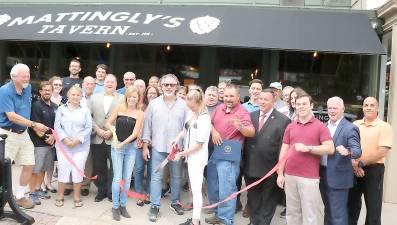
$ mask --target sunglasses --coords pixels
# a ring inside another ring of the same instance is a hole
[[[162,86],[167,87],[174,87],[178,84],[164,83],[163,83]]]

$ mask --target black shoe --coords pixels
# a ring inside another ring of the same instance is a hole
[[[156,222],[157,219],[159,215],[159,207],[155,206],[151,206],[149,213],[149,220],[152,222]]]
[[[106,196],[102,194],[99,194],[99,192],[96,196],[94,201],[97,202],[101,202],[104,198],[105,200]]]
[[[116,209],[112,208],[112,216],[114,220],[119,221],[120,221],[120,212],[119,208]]]
[[[219,218],[215,216],[211,216],[213,217],[205,218],[205,222],[209,224],[219,224],[224,222]]]
[[[89,190],[87,189],[82,189],[81,191],[81,195],[84,196],[88,196],[89,194]]]
[[[192,219],[187,219],[187,221],[183,223],[179,224],[180,225],[194,225],[192,221]],[[199,223],[200,225],[200,220]]]
[[[126,211],[126,207],[120,207],[120,213],[123,217],[127,218],[131,218],[131,217],[127,210]]]
[[[174,203],[170,205],[170,208],[178,215],[182,215],[184,214],[184,210],[180,203]]]
[[[72,190],[70,189],[65,189],[64,191],[64,195],[67,196],[71,194],[72,192]]]
[[[280,214],[280,218],[286,218],[286,208],[284,208],[282,212]]]

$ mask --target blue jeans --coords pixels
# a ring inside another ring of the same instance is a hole
[[[209,164],[210,166],[208,170],[208,186],[214,186],[218,187],[218,200],[222,200],[226,198],[233,193],[237,191],[236,180],[239,174],[240,166],[240,162],[235,162],[223,160],[211,160],[213,165]],[[236,199],[235,198],[227,202],[220,204],[215,211],[215,215],[222,220],[227,225],[234,225],[234,219],[236,203]],[[217,177],[209,175],[216,169]]]
[[[159,152],[152,148],[152,173],[151,182],[150,197],[151,205],[159,207],[160,205],[161,194],[162,188],[163,168],[156,172],[155,171],[160,164],[165,160],[168,155],[167,153]],[[181,169],[182,161],[180,160],[177,162],[171,161],[167,164],[169,164],[170,173],[171,201],[173,203],[179,203],[181,184]]]
[[[143,151],[139,149],[137,149],[136,154],[134,170],[133,174],[134,176],[134,181],[135,191],[139,193],[144,193],[144,187],[143,183],[144,177],[145,167],[147,167],[146,191],[146,193],[150,193],[151,173],[151,157],[148,162],[143,159]]]
[[[129,191],[132,173],[134,166],[136,153],[136,149],[133,142],[125,145],[121,148],[117,150],[112,145],[111,151],[111,155],[113,166],[113,170],[112,193],[112,207],[116,209],[120,206],[125,207],[127,200],[127,195],[123,190],[122,192],[119,184],[122,179],[124,180],[124,191]]]
[[[219,201],[219,189],[218,174],[217,172],[215,160],[212,160],[210,159],[207,164],[207,177],[208,197],[209,204],[213,204]],[[213,209],[216,214],[217,211],[217,207],[213,208]]]

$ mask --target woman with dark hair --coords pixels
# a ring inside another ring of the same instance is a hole
[[[134,183],[135,191],[139,193],[144,193],[144,187],[143,183],[145,170],[145,167],[147,172],[146,187],[146,194],[149,200],[150,183],[151,177],[151,161],[146,162],[143,158],[142,153],[142,149],[138,148],[136,152],[135,166],[134,169],[133,173],[134,177]],[[144,94],[142,110],[145,111],[150,102],[151,101],[159,96],[159,91],[157,87],[153,86],[148,86],[145,91]],[[138,200],[136,204],[139,206],[143,206],[146,202],[146,204],[150,203],[148,201],[144,202],[142,200]]]

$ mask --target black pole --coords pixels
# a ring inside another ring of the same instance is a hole
[[[11,160],[7,158],[7,159],[4,158],[5,146],[5,140],[8,136],[5,134],[1,134],[0,137],[0,189],[1,187],[0,194],[0,222],[4,218],[11,218],[16,220],[20,223],[24,225],[30,225],[34,223],[34,218],[28,215],[20,209],[17,205],[13,196],[12,187],[12,177]],[[4,211],[4,207],[7,202],[12,210],[12,212]]]

